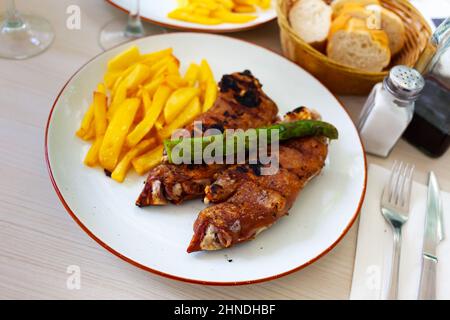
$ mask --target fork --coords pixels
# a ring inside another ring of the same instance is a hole
[[[390,301],[397,299],[398,291],[399,272],[400,262],[402,230],[403,225],[407,222],[409,214],[409,207],[412,183],[413,179],[414,166],[406,163],[395,161],[392,170],[389,180],[385,186],[381,201],[381,211],[383,216],[392,228],[394,247],[387,297]]]

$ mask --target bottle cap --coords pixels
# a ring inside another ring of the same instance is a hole
[[[418,98],[425,85],[424,79],[420,73],[416,70],[412,68],[402,65],[393,67],[390,71],[389,74],[384,80],[384,84],[387,90],[397,98],[403,100],[413,101]]]

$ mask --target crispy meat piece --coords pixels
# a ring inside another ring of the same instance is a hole
[[[207,112],[199,116],[195,121],[202,121],[202,132],[214,127],[222,132],[226,129],[247,129],[265,126],[275,122],[278,111],[276,104],[263,92],[261,83],[248,71],[240,73],[234,73],[230,75],[224,75],[220,83],[220,92],[214,106]],[[175,204],[179,204],[186,200],[203,196],[205,187],[212,183],[215,174],[225,169],[227,165],[175,165],[164,163],[150,171],[144,189],[137,200],[136,205],[142,207],[153,205],[164,205],[170,202]],[[201,130],[192,123],[185,128],[192,132]]]
[[[280,168],[277,174],[262,176],[258,166],[244,165],[234,166],[219,174],[215,182],[206,188],[205,200],[215,204],[203,210],[199,215],[194,225],[194,235],[187,251],[192,252],[204,250],[217,250],[231,247],[236,244],[250,240],[272,225],[279,219],[288,213],[299,193],[311,179],[320,173],[324,165],[328,150],[328,140],[323,137],[305,137],[289,140],[280,144],[279,159]],[[318,117],[305,108],[300,108],[286,115],[285,121]]]

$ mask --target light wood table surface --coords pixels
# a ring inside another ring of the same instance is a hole
[[[102,248],[80,229],[67,213],[58,199],[49,180],[44,157],[44,133],[48,115],[55,98],[69,77],[83,64],[101,51],[97,43],[100,28],[115,16],[124,15],[101,0],[36,0],[22,1],[18,0],[18,9],[40,15],[50,20],[56,31],[56,39],[50,50],[35,58],[24,61],[14,61],[0,60],[0,298],[37,299],[272,299],[347,299],[350,291],[356,241],[357,222],[334,250],[314,264],[298,272],[274,281],[254,285],[235,287],[213,287],[187,284],[163,278],[136,268],[114,256]],[[368,156],[369,161],[389,168],[394,158],[416,163],[417,169],[416,179],[425,183],[427,171],[433,170],[437,173],[443,190],[450,191],[450,153],[439,159],[429,159],[402,140],[387,160]],[[248,40],[280,52],[278,26],[273,22],[257,30],[233,34],[232,36]],[[66,29],[67,7],[74,4],[80,6],[82,15],[82,28],[76,32]],[[81,267],[81,290],[69,290],[66,285],[67,275],[66,270],[69,265],[76,265]],[[365,97],[342,97],[342,101],[355,120]],[[4,10],[2,1],[0,11]]]

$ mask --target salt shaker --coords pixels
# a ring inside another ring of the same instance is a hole
[[[403,133],[411,121],[413,116],[415,103],[425,85],[425,81],[419,72],[415,69],[402,65],[393,67],[383,82],[375,85],[369,97],[362,110],[359,121],[358,128],[364,145],[367,152],[378,156],[387,157],[392,149]]]

